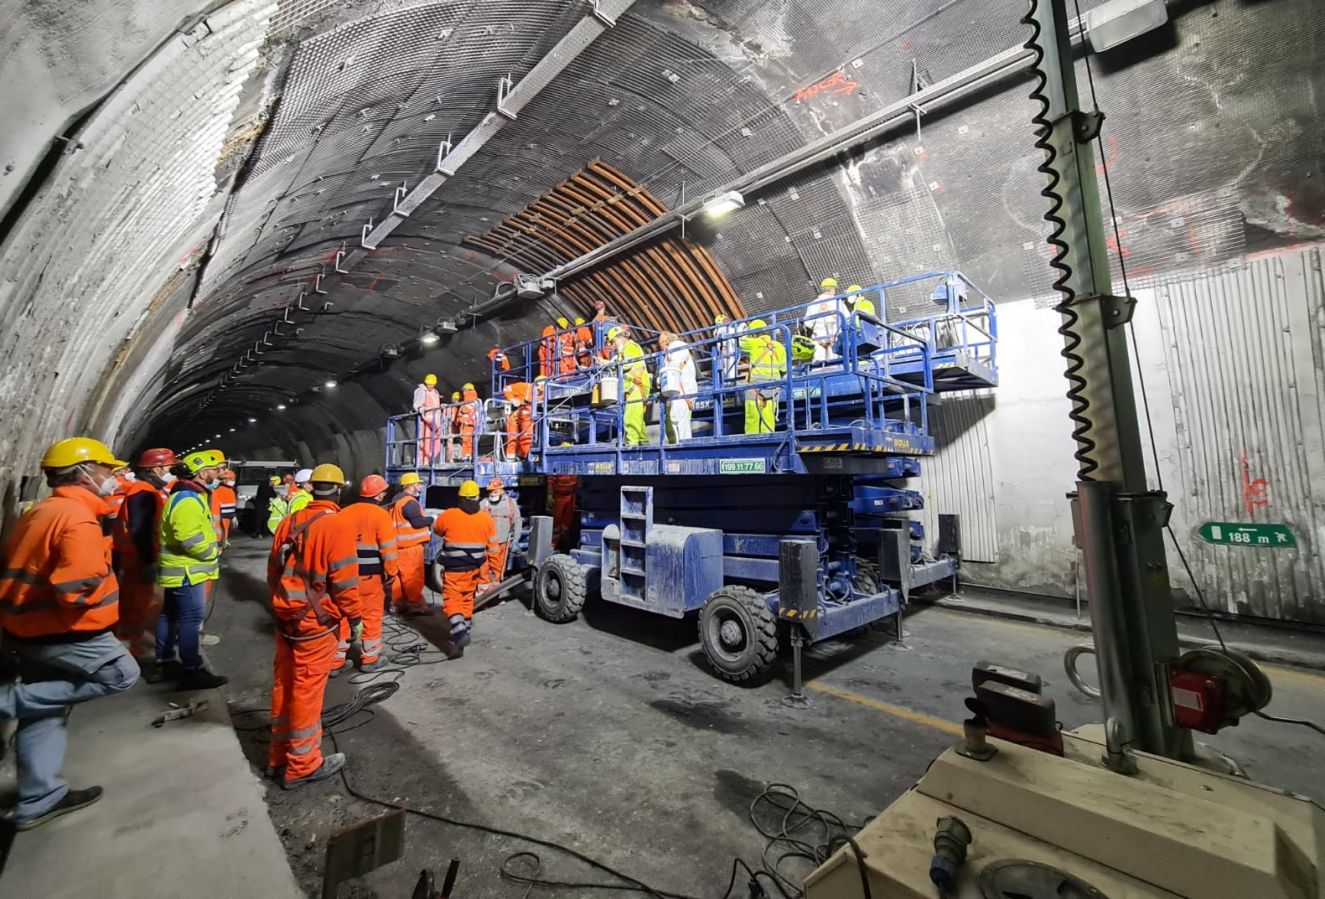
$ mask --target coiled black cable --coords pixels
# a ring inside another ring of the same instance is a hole
[[[1062,236],[1066,229],[1066,220],[1059,214],[1065,202],[1058,188],[1061,179],[1053,164],[1059,156],[1051,141],[1053,124],[1048,116],[1050,105],[1046,92],[1048,77],[1043,67],[1045,53],[1040,41],[1042,30],[1035,16],[1040,0],[1030,0],[1028,11],[1020,21],[1033,30],[1023,46],[1033,54],[1030,70],[1035,83],[1028,97],[1040,107],[1031,120],[1036,129],[1035,147],[1043,152],[1045,158],[1036,169],[1046,177],[1047,183],[1039,194],[1051,202],[1042,219],[1053,226],[1046,242],[1055,249],[1049,265],[1060,273],[1051,286],[1064,297],[1056,309],[1064,318],[1057,332],[1065,338],[1061,354],[1067,362],[1065,376],[1069,383],[1067,395],[1071,406],[1069,416],[1073,423],[1072,436],[1077,446],[1074,455],[1079,465],[1078,478],[1083,481],[1093,480],[1092,475],[1100,466],[1094,455],[1097,444],[1092,436],[1095,424],[1089,414],[1090,403],[1085,391],[1088,382],[1081,374],[1086,359],[1077,352],[1082,340],[1077,328],[1081,318],[1073,306],[1077,294],[1068,283],[1074,271],[1066,261],[1069,248]]]

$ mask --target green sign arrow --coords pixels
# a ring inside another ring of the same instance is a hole
[[[1198,533],[1201,538],[1210,544],[1267,548],[1292,548],[1297,546],[1296,540],[1290,528],[1284,524],[1235,523],[1227,522],[1207,522],[1199,527]]]

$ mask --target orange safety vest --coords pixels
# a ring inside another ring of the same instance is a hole
[[[360,577],[384,576],[388,579],[394,579],[398,573],[398,541],[391,515],[385,508],[368,501],[359,501],[347,506],[338,514],[343,524],[354,529],[356,536],[356,546]]]
[[[118,621],[119,584],[112,570],[112,539],[110,535],[109,506],[101,498],[80,487],[66,486],[54,488],[53,495],[37,503],[18,520],[5,546],[0,568],[0,628],[18,639],[36,639],[84,632],[90,636],[110,630]]]
[[[552,495],[564,497],[569,496],[573,497],[578,489],[579,479],[578,475],[549,475],[547,479],[547,485]]]
[[[464,572],[477,570],[488,565],[490,559],[499,551],[495,523],[487,512],[481,510],[470,514],[457,506],[443,511],[434,524],[434,530],[444,541],[438,560],[447,572]]]
[[[288,637],[295,640],[319,637],[338,628],[340,620],[362,618],[362,610],[358,589],[359,577],[354,526],[340,518],[338,504],[325,500],[314,500],[305,508],[283,519],[274,536],[268,563],[268,582],[272,595],[272,606],[278,628]]]
[[[110,517],[117,518],[126,498],[136,481],[131,481],[125,478],[120,477],[116,477],[117,488],[115,492],[106,498],[106,502],[110,509]]]
[[[234,489],[221,483],[211,491],[209,503],[212,521],[218,542],[223,542],[226,538],[236,514],[237,496]]]
[[[539,348],[540,374],[549,377],[555,374],[555,361],[557,341],[556,336],[556,327],[549,325],[542,330]]]
[[[402,495],[393,502],[390,508],[390,515],[394,525],[398,551],[426,544],[430,539],[430,532],[425,528],[416,528],[404,515],[404,507],[410,502],[419,502],[418,498],[407,495]]]
[[[506,453],[508,457],[524,459],[528,456],[532,448],[534,432],[532,411],[528,403],[523,403],[506,418],[507,435],[506,440]]]

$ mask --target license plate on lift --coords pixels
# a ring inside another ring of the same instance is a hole
[[[763,459],[721,459],[719,463],[719,474],[761,474],[767,472],[767,462]]]

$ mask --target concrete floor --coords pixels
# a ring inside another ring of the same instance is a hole
[[[972,662],[985,658],[1041,673],[1066,728],[1099,719],[1097,703],[1073,691],[1061,674],[1061,654],[1083,636],[1059,629],[932,607],[910,615],[902,643],[881,632],[815,649],[806,663],[813,705],[801,711],[783,707],[788,669],[762,687],[742,688],[720,682],[705,670],[692,621],[675,621],[592,603],[578,623],[555,627],[511,602],[478,615],[475,642],[463,660],[414,667],[382,679],[400,679],[401,691],[336,739],[351,760],[350,780],[361,792],[459,818],[565,843],[661,888],[697,896],[721,896],[735,855],[755,863],[765,845],[748,820],[749,805],[767,782],[790,783],[808,803],[857,822],[876,812],[909,787],[958,732]],[[234,547],[210,630],[223,636],[211,656],[233,682],[225,691],[240,729],[264,719],[241,711],[268,706],[271,629],[262,579],[265,547],[243,541]],[[341,896],[407,896],[421,867],[441,871],[452,856],[462,859],[459,896],[523,897],[528,887],[499,878],[501,860],[528,844],[410,817],[405,858],[342,888]],[[269,810],[302,887],[317,895],[327,833],[385,811],[348,796],[340,781],[293,793],[268,791]],[[1325,741],[1308,730],[1253,719],[1208,741],[1242,761],[1255,779],[1325,798]],[[1325,675],[1271,666],[1276,693],[1271,711],[1325,720]],[[545,878],[600,881],[604,876],[553,852],[540,850]],[[260,729],[240,733],[254,768],[263,765],[265,733]],[[327,702],[345,701],[360,685],[335,680]],[[439,620],[424,620],[423,635],[438,638]]]

